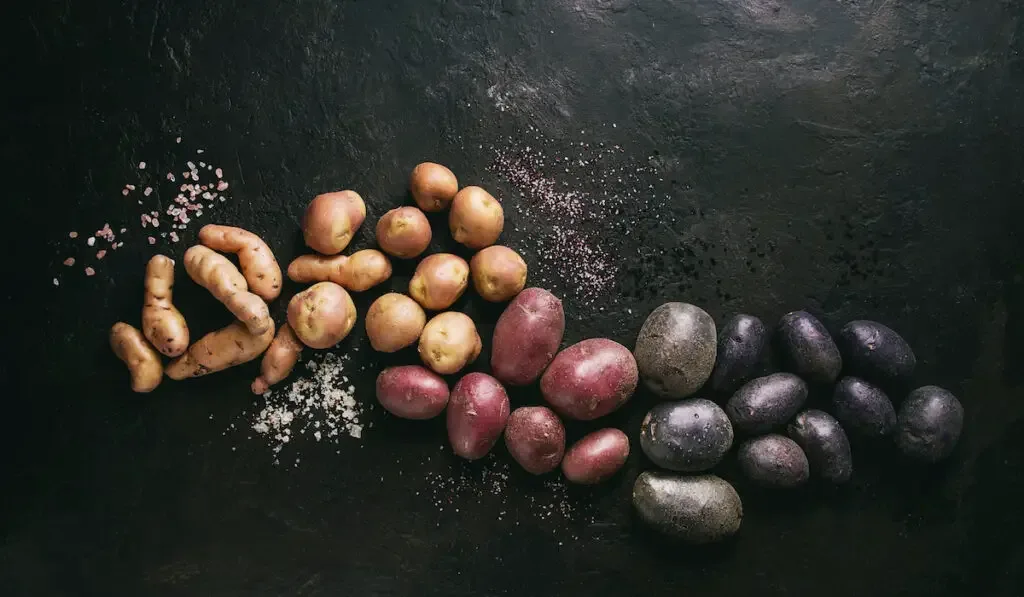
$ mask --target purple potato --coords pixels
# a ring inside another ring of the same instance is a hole
[[[804,450],[810,464],[811,472],[820,477],[835,484],[845,483],[851,478],[853,470],[852,456],[848,439],[839,422],[830,415],[822,411],[812,409],[800,413],[788,427],[789,436]]]
[[[646,386],[661,398],[670,399],[686,398],[699,390],[708,379],[714,366],[717,352],[716,328],[712,317],[702,309],[687,303],[672,302],[659,306],[648,316],[639,333],[634,352],[641,376]]]
[[[648,412],[641,425],[640,443],[642,450],[653,463],[660,467],[680,472],[699,472],[715,467],[730,448],[734,438],[732,426],[724,411],[715,403],[705,399],[689,399],[683,401],[658,404]]]
[[[680,476],[667,473],[649,471],[641,473],[634,484],[633,495],[633,505],[640,519],[659,532],[695,544],[704,544],[722,540],[735,534],[740,526],[743,514],[742,502],[734,488],[726,481],[714,475]]]
[[[742,386],[727,402],[725,410],[733,424],[742,431],[753,434],[766,432],[785,424],[801,409],[808,396],[808,388],[804,381],[792,373],[777,373],[754,379]]]
[[[716,362],[710,378],[711,388],[719,392],[732,392],[753,376],[762,358],[767,341],[767,331],[761,320],[755,316],[740,314],[731,319],[719,330]]]
[[[809,461],[798,444],[789,438],[776,434],[770,434],[749,440],[740,446],[737,457],[742,472],[751,480],[766,487],[783,488],[792,488],[804,484],[809,477]]]
[[[838,342],[845,363],[851,372],[868,380],[880,383],[910,380],[917,363],[916,357],[911,347],[897,332],[878,322],[866,320],[856,320],[848,323],[839,331]]]
[[[842,369],[843,361],[839,350],[825,326],[811,314],[803,311],[794,311],[783,316],[778,327],[778,334],[787,369],[799,375],[810,382],[824,384],[834,383]]]
[[[954,449],[962,432],[964,413],[963,407],[957,398],[947,390],[934,386],[925,386],[912,391],[901,405],[898,417],[897,445],[902,453],[915,460],[933,463],[948,457]]]
[[[832,398],[835,416],[844,427],[854,433],[865,437],[878,438],[889,436],[895,429],[897,421],[895,409],[886,394],[878,387],[857,377],[848,376],[841,379],[836,386]]]

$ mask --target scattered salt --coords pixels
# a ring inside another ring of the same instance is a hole
[[[74,239],[78,237],[78,233],[76,231],[72,231],[70,232],[69,233],[69,238]]]
[[[95,245],[95,237],[89,237],[86,242],[88,246],[92,247],[93,246]]]
[[[63,265],[68,266],[73,266],[75,263],[75,259],[72,257],[68,257],[70,258],[65,259],[63,263]]]
[[[105,256],[107,252],[106,250],[99,250],[96,254],[96,258],[99,259],[103,259]]]
[[[95,270],[91,267],[86,267],[84,271],[85,271],[86,276],[92,276],[95,274]]]
[[[147,165],[145,161],[139,163],[138,168],[141,170],[145,170]]]
[[[156,243],[156,239],[152,236],[148,236],[147,239],[147,240],[150,245],[154,245]]]

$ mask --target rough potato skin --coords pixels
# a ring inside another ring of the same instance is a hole
[[[714,402],[700,398],[656,404],[647,414],[641,423],[640,436],[641,449],[654,464],[662,468],[683,472],[700,472],[710,469],[719,463],[731,447],[734,439],[733,428],[725,412]]]
[[[281,269],[272,251],[265,241],[257,235],[241,228],[210,224],[200,229],[199,236],[200,243],[216,251],[237,254],[241,271],[248,284],[250,291],[268,302],[278,298],[282,287],[282,274]]]
[[[409,285],[409,295],[426,309],[437,311],[447,309],[460,298],[467,288],[470,269],[467,261],[453,254],[440,253],[429,255],[419,263]]]
[[[110,331],[109,338],[111,347],[116,356],[128,367],[131,377],[131,386],[133,391],[139,393],[148,393],[158,387],[163,377],[164,369],[159,354],[149,345],[141,332],[129,324],[118,322],[113,325]]]
[[[351,332],[356,320],[356,308],[350,296],[340,285],[329,282],[320,282],[294,296],[289,303],[287,312],[288,322],[295,334],[305,345],[315,349],[323,349],[332,347],[342,340]]]
[[[470,265],[474,286],[478,294],[487,301],[494,302],[503,302],[511,299],[521,292],[525,286],[527,278],[527,264],[520,255],[510,248],[499,245],[494,245],[481,250],[472,257]]]
[[[784,425],[800,411],[808,397],[808,387],[802,379],[790,373],[777,373],[754,379],[742,386],[727,402],[725,410],[733,424],[742,431],[753,434],[767,432],[774,428]]]
[[[352,292],[362,292],[386,281],[392,275],[392,265],[384,254],[374,249],[364,249],[349,256],[339,255],[330,256],[314,255],[303,255],[292,261],[288,267],[288,278],[295,282],[306,283],[329,281],[339,285]]]
[[[365,219],[366,211],[365,204],[359,193],[349,190],[321,194],[315,197],[308,207],[303,218],[302,226],[305,243],[313,250],[325,255],[334,255],[344,250],[352,240],[356,231]]]
[[[289,324],[285,323],[278,330],[274,339],[264,355],[261,364],[261,375],[255,379],[251,387],[253,394],[262,394],[268,391],[271,386],[281,381],[290,375],[301,354],[304,346],[295,335]]]
[[[147,264],[145,281],[144,304],[142,314],[142,326],[146,339],[164,355],[170,357],[180,356],[189,347],[189,331],[183,316],[171,301],[174,282],[174,261],[165,255],[154,255]]]
[[[445,312],[434,317],[425,326],[420,336],[418,347],[418,351],[424,363],[434,371],[443,375],[454,374],[477,358],[482,348],[482,343],[472,320],[463,313],[453,312]]]
[[[630,452],[629,437],[619,429],[607,428],[590,433],[575,443],[564,456],[561,466],[563,474],[569,482],[584,485],[598,484],[610,478],[620,470],[627,460]]]
[[[844,430],[832,416],[820,410],[811,409],[800,413],[788,427],[788,434],[803,450],[810,464],[811,472],[835,484],[845,483],[851,478],[853,470],[852,456],[849,442]]]
[[[248,291],[248,286],[244,277],[234,265],[225,257],[202,245],[196,245],[187,250],[184,257],[186,271],[195,282],[208,290],[216,298],[225,305],[228,309],[239,321],[243,322],[253,335],[258,336],[274,328],[274,323],[271,319],[267,305],[260,297]]]
[[[378,244],[384,252],[399,258],[413,258],[419,256],[428,248],[432,238],[432,233],[430,224],[423,212],[416,207],[406,206],[388,211],[378,222],[376,229],[376,236]]]
[[[504,215],[502,206],[489,192],[477,186],[468,186],[459,191],[453,199],[449,216],[449,224],[452,235],[455,240],[471,249],[477,250],[494,244],[499,238],[504,226]]]
[[[744,475],[759,485],[777,488],[793,488],[803,484],[809,479],[809,465],[806,455],[797,443],[783,435],[772,434],[750,439],[741,446],[736,457]]]
[[[930,463],[937,462],[949,456],[953,451],[962,432],[964,413],[963,407],[957,398],[947,390],[936,386],[925,386],[912,391],[901,405],[898,417],[897,445],[901,452],[912,459]]]
[[[275,336],[273,326],[259,335],[254,335],[240,322],[236,321],[221,329],[208,334],[192,345],[185,354],[172,361],[166,368],[166,376],[175,380],[203,376],[254,360],[267,350]]]
[[[451,170],[440,164],[429,162],[425,162],[417,165],[413,170],[410,177],[410,191],[419,208],[425,212],[440,212],[448,208],[459,189],[457,178]]]
[[[740,526],[743,514],[742,503],[734,488],[726,481],[714,475],[684,476],[648,471],[641,474],[636,480],[633,491],[633,504],[641,520],[659,532],[696,544],[703,544],[722,540],[735,534]]]
[[[839,350],[825,326],[814,316],[804,311],[795,311],[783,316],[778,327],[778,336],[788,369],[810,382],[821,384],[829,384],[834,383],[842,369],[843,361]]]
[[[567,348],[558,354],[542,376],[540,386],[544,398],[558,413],[568,418],[580,420],[592,420],[608,414],[622,406],[632,395],[636,388],[638,380],[637,365],[629,349],[605,337],[585,340]]]
[[[373,349],[379,352],[392,353],[412,345],[417,342],[426,324],[426,314],[417,302],[407,296],[396,293],[388,293],[377,299],[370,307],[366,316],[366,327],[369,340]]]
[[[329,281],[340,284],[342,278],[341,271],[350,257],[343,255],[326,256],[314,254],[300,256],[293,260],[287,268],[288,279],[298,283],[311,283]]]
[[[510,407],[507,392],[496,379],[483,373],[470,373],[458,381],[452,391],[447,410],[447,427],[449,440],[456,455],[468,460],[475,460],[483,457],[490,451],[501,436],[508,420]]]
[[[677,399],[689,397],[702,387],[712,373],[717,353],[717,336],[715,324],[711,316],[699,307],[687,303],[671,302],[657,307],[648,317],[639,332],[634,353],[645,385],[657,395],[666,399]]]
[[[504,434],[506,446],[512,458],[531,474],[540,475],[555,470],[561,462],[565,449],[565,429],[559,418],[550,408],[538,407],[521,407],[512,412],[508,419]]]
[[[387,368],[380,372],[376,381],[376,396],[381,405],[390,413],[401,418],[416,420],[423,420],[433,418],[443,412],[449,400],[449,388],[444,379],[430,370],[418,365],[411,365]]]
[[[840,331],[837,340],[845,363],[850,371],[868,380],[880,383],[908,381],[912,376],[917,364],[916,355],[908,343],[895,331],[881,323],[868,320],[856,320],[847,323]]]
[[[555,357],[564,335],[565,319],[562,302],[549,291],[538,288],[528,288],[515,297],[500,316],[494,331],[490,363],[494,376],[506,384],[520,386],[530,384],[537,380]]]
[[[719,392],[732,392],[752,377],[760,362],[767,344],[768,334],[763,322],[757,317],[744,314],[738,314],[729,320],[719,331],[716,362],[709,381],[712,388]]]
[[[891,435],[897,425],[897,415],[891,402],[883,390],[872,384],[859,378],[849,376],[841,378],[835,388],[832,399],[834,414],[845,429],[867,438],[882,438]]]

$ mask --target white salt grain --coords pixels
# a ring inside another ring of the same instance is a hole
[[[89,237],[86,242],[88,246],[92,247],[93,246],[95,245],[95,237]]]
[[[138,169],[143,170],[145,170],[147,165],[146,162],[142,161],[144,162],[140,162],[138,166]]]

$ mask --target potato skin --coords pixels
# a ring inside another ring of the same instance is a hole
[[[678,399],[690,396],[702,387],[712,372],[717,354],[716,328],[713,319],[703,309],[687,303],[671,302],[657,307],[647,318],[638,336],[634,353],[643,380],[646,386],[659,396],[668,399]]]
[[[164,368],[159,355],[155,349],[147,343],[142,333],[131,325],[121,322],[113,324],[109,334],[109,342],[114,353],[130,370],[132,391],[139,393],[148,393],[158,387],[163,378]]]
[[[426,309],[437,311],[447,309],[460,298],[467,288],[470,269],[466,261],[457,255],[446,253],[428,255],[418,264],[409,286],[409,295]]]
[[[766,328],[760,319],[752,315],[738,314],[733,317],[719,330],[716,362],[710,378],[711,388],[719,392],[732,392],[752,377],[761,361],[767,342],[768,336]]]
[[[449,388],[444,379],[426,368],[416,365],[390,367],[381,371],[376,381],[376,396],[381,405],[390,413],[401,418],[416,420],[423,420],[435,417],[443,412],[449,400]]]
[[[260,335],[252,334],[242,322],[236,321],[223,328],[209,333],[190,346],[185,353],[168,364],[165,371],[166,376],[175,380],[203,376],[252,361],[265,352],[271,344],[275,336],[275,329],[273,325]]]
[[[935,386],[924,386],[911,392],[901,405],[898,417],[899,427],[896,438],[897,445],[901,452],[912,459],[930,463],[937,462],[949,456],[953,451],[962,432],[964,413],[962,405],[954,395],[945,389]]]
[[[504,215],[502,206],[488,191],[476,186],[468,186],[459,191],[453,199],[449,216],[449,225],[453,238],[458,242],[472,249],[480,249],[494,244],[499,238],[504,226]]]
[[[302,226],[305,243],[316,252],[326,255],[334,255],[345,249],[351,241],[356,231],[365,219],[366,212],[365,203],[359,194],[351,190],[337,191],[316,196],[308,206],[303,218]]]
[[[498,320],[494,331],[490,363],[494,376],[506,384],[519,386],[530,384],[537,380],[555,357],[564,335],[565,317],[561,301],[546,289],[528,288],[520,293],[506,308]]]
[[[291,373],[300,356],[304,346],[298,339],[289,325],[285,323],[278,330],[270,346],[264,354],[261,364],[261,374],[251,385],[251,389],[254,394],[262,394],[268,391],[271,386],[288,377]]]
[[[297,336],[305,345],[315,349],[323,349],[333,347],[350,333],[356,321],[356,309],[349,294],[339,285],[332,282],[320,282],[297,294],[289,302],[287,314],[288,322]]]
[[[250,291],[269,303],[279,296],[282,286],[282,274],[281,269],[271,249],[261,237],[247,230],[236,227],[210,224],[202,227],[199,232],[199,239],[202,244],[214,250],[238,255],[241,272],[247,281]]]
[[[267,305],[262,298],[248,291],[248,285],[243,275],[231,261],[222,255],[203,245],[194,245],[186,251],[183,259],[186,271],[195,282],[206,289],[230,311],[240,321],[244,322],[252,334],[258,336],[275,327]]]
[[[535,475],[541,475],[556,469],[561,462],[565,451],[565,429],[560,419],[551,409],[540,406],[518,408],[510,414],[504,432],[505,444],[511,456],[528,472]]]
[[[416,343],[420,336],[426,323],[426,314],[417,302],[403,294],[389,293],[380,297],[371,304],[366,316],[366,327],[368,338],[374,350],[387,353],[392,353]]]
[[[812,315],[804,311],[794,311],[783,316],[778,327],[778,336],[788,369],[810,382],[821,384],[829,384],[834,383],[842,369],[843,361],[838,348],[824,325]]]
[[[805,381],[790,373],[777,373],[752,380],[743,386],[728,400],[725,409],[730,419],[737,428],[747,433],[763,433],[785,424],[800,411],[807,399],[808,389]]]
[[[189,344],[189,331],[183,316],[173,303],[174,269],[174,261],[163,255],[153,255],[147,265],[144,287],[144,304],[142,312],[142,328],[146,339],[165,356],[176,357],[184,353]]]
[[[490,451],[501,436],[509,417],[510,406],[507,392],[496,379],[486,374],[473,372],[468,374],[458,381],[452,390],[447,410],[447,428],[449,440],[456,455],[468,460],[475,460],[483,457]]]
[[[778,434],[770,434],[749,440],[740,446],[737,457],[741,470],[745,476],[759,485],[776,488],[793,488],[803,484],[809,479],[809,464],[806,456],[798,444],[789,438]]]
[[[788,435],[802,448],[808,459],[812,473],[836,484],[845,483],[852,477],[853,465],[849,441],[840,424],[831,415],[819,410],[811,409],[800,413],[788,427]]]
[[[443,375],[456,373],[479,356],[482,347],[482,343],[472,320],[463,313],[453,312],[444,312],[429,320],[420,335],[418,351],[424,363],[434,371]]]
[[[499,245],[494,245],[481,250],[472,257],[470,264],[474,287],[479,295],[486,300],[492,302],[503,302],[511,299],[521,292],[525,286],[527,275],[527,265],[521,256],[513,250],[507,247]]]
[[[440,212],[448,208],[459,189],[457,178],[451,170],[440,164],[429,162],[424,162],[417,165],[413,170],[410,177],[410,191],[418,207],[425,212]]]
[[[895,410],[886,394],[878,387],[859,378],[848,376],[840,379],[835,388],[832,399],[835,416],[844,428],[862,436],[872,438],[880,438],[890,436],[897,426],[897,418]]]
[[[705,399],[687,399],[682,401],[662,403],[654,406],[641,422],[640,444],[644,453],[657,466],[675,471],[686,472],[699,472],[707,470],[717,465],[732,446],[734,435],[732,426],[724,411],[715,403]]]
[[[847,323],[840,331],[837,339],[844,362],[853,373],[867,380],[879,383],[908,381],[912,376],[917,364],[916,356],[908,343],[895,331],[881,323],[868,320],[856,320]]]
[[[390,255],[401,258],[411,258],[419,256],[428,248],[432,238],[432,233],[430,224],[423,212],[413,206],[404,206],[389,211],[377,222],[376,233],[377,241],[382,250]]]
[[[340,279],[338,283],[348,291],[357,292],[365,291],[386,281],[392,274],[392,267],[390,262],[383,253],[374,249],[365,249],[356,252],[349,256],[344,265],[340,270]]]
[[[588,434],[575,443],[565,454],[561,464],[563,474],[569,482],[585,485],[591,485],[601,483],[616,474],[627,461],[630,451],[629,437],[619,429],[606,428]]]
[[[592,420],[611,413],[629,400],[636,388],[638,381],[637,365],[631,352],[621,344],[605,338],[595,338],[582,341],[558,353],[541,378],[540,388],[545,399],[560,415],[577,420]]]
[[[714,475],[682,476],[667,473],[649,471],[641,473],[635,482],[632,496],[634,507],[640,519],[659,532],[695,544],[704,544],[722,540],[733,535],[740,529],[743,513],[742,503],[734,488],[726,481]]]

